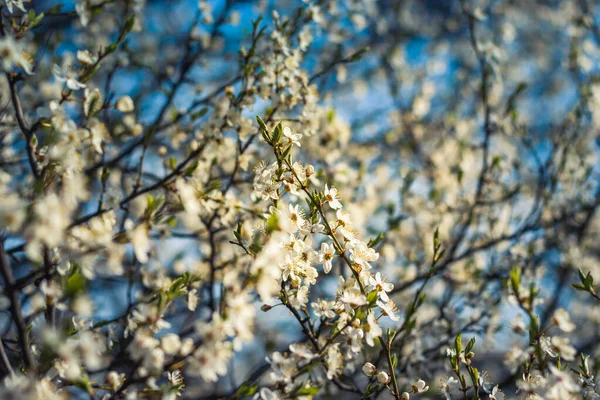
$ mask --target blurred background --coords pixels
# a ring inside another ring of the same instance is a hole
[[[297,8],[313,8],[310,21],[298,21],[314,38],[301,64],[319,94],[322,119],[307,127],[296,114],[279,115],[304,136],[299,159],[322,167],[323,181],[335,185],[365,238],[385,234],[377,249],[382,256],[375,265],[395,284],[394,300],[402,312],[425,275],[431,255],[431,238],[437,226],[447,251],[442,272],[428,285],[426,302],[418,314],[421,335],[407,338],[397,348],[402,384],[419,377],[431,384],[430,398],[440,398],[436,386],[450,371],[444,351],[458,333],[477,337],[475,365],[511,395],[521,374],[503,365],[508,347],[527,345],[527,336],[519,334],[519,320],[527,320],[512,301],[505,283],[512,266],[523,267],[525,279],[537,284],[545,301],[536,307],[544,326],[558,307],[569,308],[577,325],[576,348],[597,357],[600,313],[587,296],[572,289],[579,268],[600,278],[600,218],[596,210],[600,202],[599,124],[600,120],[599,30],[600,6],[593,0],[496,0],[480,1],[428,0],[206,1],[200,14],[197,1],[86,1],[91,4],[107,3],[93,23],[84,28],[73,2],[64,1],[35,33],[37,78],[49,77],[43,87],[24,87],[22,94],[32,115],[61,89],[52,81],[52,65],[73,66],[76,50],[109,45],[122,18],[135,12],[138,29],[93,80],[108,98],[129,94],[137,105],[133,119],[128,121],[113,119],[111,148],[130,145],[132,138],[118,133],[161,120],[171,134],[153,138],[144,171],[149,177],[165,175],[163,145],[177,158],[174,136],[205,129],[225,86],[241,87],[239,49],[251,47],[253,22],[262,17],[261,26],[272,26],[275,14],[293,19]],[[244,346],[234,359],[229,375],[216,383],[187,379],[185,398],[218,398],[229,394],[250,376],[260,377],[266,369],[265,357],[305,338],[285,307],[276,307],[267,313],[258,311],[255,342]],[[125,313],[131,305],[130,298],[148,289],[126,276],[94,279],[90,291],[97,305],[93,320],[109,320]],[[153,234],[164,239],[157,251],[160,261],[173,275],[207,260],[206,238],[174,232]],[[311,298],[334,293],[341,264],[311,292]],[[256,142],[248,157],[249,168],[239,179],[252,182],[252,169],[269,151]],[[134,172],[139,153],[136,149],[119,163],[123,176]],[[263,114],[270,102],[259,99],[244,110],[248,118]],[[27,5],[38,13],[53,9],[59,2],[36,0]],[[190,43],[199,43],[203,50],[190,66],[185,59]],[[180,331],[189,323],[188,316],[174,314],[171,321],[173,331]],[[363,389],[369,380],[357,369],[352,382]],[[341,395],[334,386],[320,394],[324,399]],[[218,245],[224,254],[231,233],[227,230]],[[81,210],[84,215],[96,206],[97,197]],[[17,248],[22,241],[15,236],[5,246]],[[184,68],[190,70],[183,80],[174,79]],[[25,272],[29,265],[15,254]],[[108,148],[103,158],[116,155]],[[92,35],[79,35],[85,28]],[[179,88],[170,99],[174,84]]]

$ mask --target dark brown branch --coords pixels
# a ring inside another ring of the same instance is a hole
[[[19,292],[15,287],[15,281],[13,273],[5,253],[3,240],[0,240],[0,271],[5,283],[5,295],[9,298],[10,304],[10,311],[18,333],[18,339],[25,368],[31,372],[35,372],[37,368],[31,351],[31,347],[29,341],[29,333],[24,319],[22,313],[21,302],[19,296]]]

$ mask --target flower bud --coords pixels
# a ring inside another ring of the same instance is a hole
[[[380,371],[377,375],[377,379],[379,383],[384,384],[388,383],[389,381],[389,377],[387,373],[383,371]]]
[[[307,177],[308,177],[314,174],[315,173],[315,169],[314,166],[310,165],[309,164],[306,168],[305,172]]]
[[[369,377],[373,376],[376,372],[377,371],[376,367],[372,363],[368,362],[364,364],[362,368],[363,373]]]
[[[105,381],[111,388],[114,391],[118,390],[121,387],[122,383],[122,378],[118,373],[114,371],[110,371],[107,375],[105,379]]]
[[[122,96],[117,100],[116,105],[116,107],[118,111],[126,113],[134,111],[134,105],[133,101],[130,96],[124,95],[126,96]]]
[[[407,392],[403,392],[401,396],[401,399],[404,400],[409,400],[410,398],[410,394]]]

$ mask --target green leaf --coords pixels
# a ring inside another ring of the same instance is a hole
[[[188,167],[186,169],[184,173],[184,175],[188,177],[193,175],[194,172],[197,168],[199,164],[199,162],[200,161],[196,160]]]
[[[132,30],[135,23],[135,15],[131,15],[126,21],[123,28],[123,36],[127,34]]]
[[[256,118],[259,125],[262,129],[264,131],[268,132],[268,129],[266,124],[262,119],[261,117],[257,115]]]
[[[362,321],[365,319],[366,315],[364,310],[361,306],[361,308],[358,308],[355,312],[355,319],[359,319],[357,320]]]
[[[100,64],[98,63],[89,68],[79,77],[79,82],[84,83],[93,77],[95,73],[99,70],[100,66]]]
[[[508,98],[506,111],[509,112],[514,111],[515,107],[515,104],[518,99],[518,98],[525,90],[528,86],[529,85],[525,82],[519,82],[519,83],[514,91]]]
[[[178,294],[183,288],[186,284],[187,283],[187,279],[185,276],[181,276],[173,281],[169,290],[172,294]]]
[[[91,382],[90,384],[89,378],[87,374],[83,374],[75,384],[78,387],[85,390],[89,393],[94,393],[93,388]]]
[[[457,180],[459,184],[463,182],[462,181],[464,176],[464,172],[462,168],[458,167],[456,169]]]
[[[433,248],[435,254],[439,248],[440,241],[439,238],[439,227],[437,227],[434,233],[433,240]]]
[[[195,120],[196,119],[200,118],[207,114],[209,108],[205,107],[200,110],[196,112],[191,114],[191,119]]]
[[[462,347],[462,333],[460,333],[456,336],[455,341],[455,348],[457,352],[457,354],[461,353],[463,348]]]
[[[104,166],[102,170],[101,179],[101,181],[103,185],[106,184],[107,181],[110,176],[110,171],[107,166]]]
[[[518,289],[520,285],[521,272],[520,268],[516,267],[513,267],[509,275],[509,278],[512,285],[513,290],[517,293],[518,293]]]
[[[355,62],[361,59],[364,53],[366,53],[368,49],[369,48],[365,47],[353,55],[350,61],[353,62]]]
[[[318,394],[320,392],[320,388],[316,387],[305,387],[296,392],[298,396],[309,396]]]
[[[402,187],[401,192],[401,194],[406,194],[415,180],[415,171],[411,170],[410,170],[404,178]]]
[[[327,114],[327,121],[330,123],[332,123],[335,117],[336,112],[335,109],[330,109]]]
[[[276,214],[271,214],[267,220],[266,226],[267,230],[269,233],[274,231],[278,229],[278,219]]]
[[[423,293],[418,298],[415,304],[414,310],[418,309],[424,302],[427,294]]]
[[[252,243],[249,247],[250,253],[254,255],[259,253],[262,249],[262,246],[258,243]]]
[[[258,390],[258,385],[256,384],[253,385],[247,382],[244,382],[238,389],[235,393],[235,394],[234,398],[241,398],[253,396]]]
[[[155,210],[156,206],[156,201],[155,197],[151,194],[149,194],[146,196],[147,204],[147,210],[150,211],[150,212]]]
[[[586,288],[587,289],[593,289],[594,283],[594,279],[590,272],[588,272],[586,276],[580,268],[579,273],[580,279],[582,283]]]
[[[105,48],[104,53],[106,55],[113,53],[116,49],[117,49],[118,45],[117,43],[113,43],[109,45],[109,46]]]
[[[579,291],[583,291],[587,292],[588,290],[585,286],[578,284],[572,284],[571,286],[575,289]]]
[[[287,158],[293,146],[291,143],[284,151],[282,155],[282,158],[285,159]]]
[[[275,145],[278,143],[281,138],[283,134],[283,130],[281,122],[279,122],[275,128],[273,137],[272,144]]]
[[[68,277],[66,287],[66,293],[67,297],[72,297],[83,292],[85,289],[87,282],[86,278],[84,276],[77,272]]]
[[[373,394],[377,392],[378,392],[381,387],[381,385],[379,384],[374,384],[370,382],[366,388],[361,398],[361,399],[365,399],[369,397]]]
[[[160,292],[158,296],[158,310],[162,312],[166,306],[169,300],[169,296],[168,294],[164,292]]]
[[[374,248],[375,247],[380,243],[382,242],[384,238],[384,234],[383,233],[379,233],[376,237],[369,240],[368,247]]]
[[[378,298],[378,291],[376,290],[374,290],[367,294],[367,301],[370,305],[374,305],[376,302]]]
[[[28,29],[32,29],[40,25],[42,20],[44,17],[44,13],[41,13],[36,16],[34,10],[30,9],[28,17],[29,23]]]
[[[476,339],[474,336],[469,342],[467,346],[466,345],[465,353],[467,353],[471,352],[474,347]]]

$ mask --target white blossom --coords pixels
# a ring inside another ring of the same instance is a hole
[[[125,95],[118,98],[115,106],[117,110],[124,113],[128,113],[134,111],[135,108],[134,103],[130,96]]]

